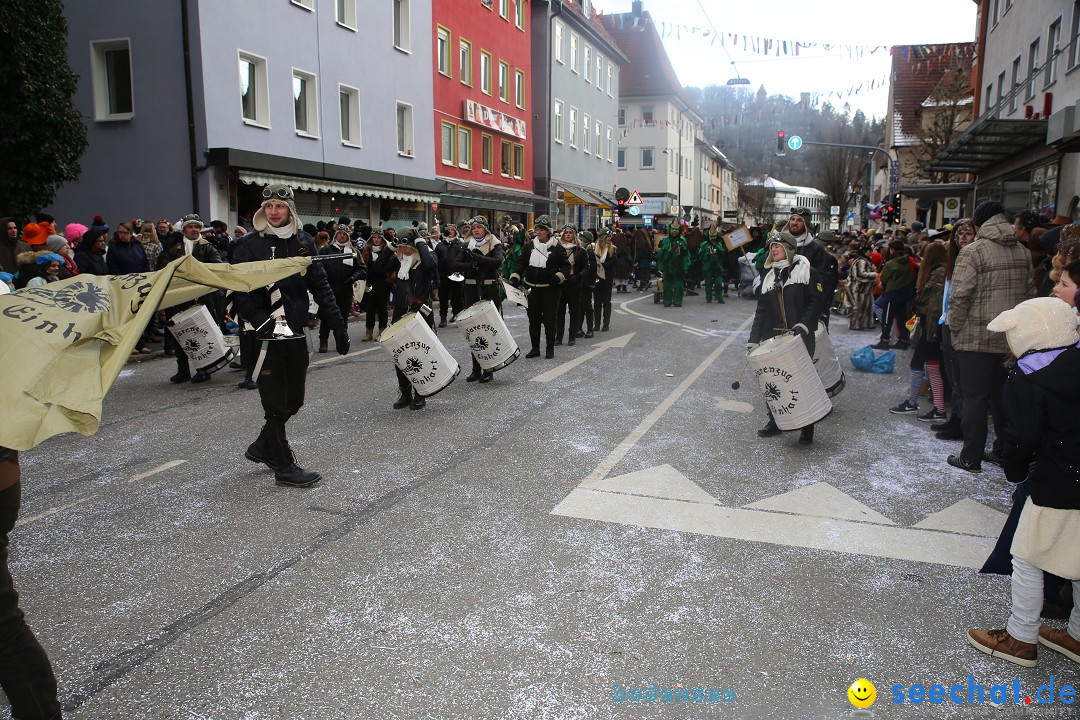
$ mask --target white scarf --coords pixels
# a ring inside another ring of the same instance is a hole
[[[787,279],[782,286],[786,286],[795,283],[808,284],[810,279],[810,263],[804,256],[796,255]],[[788,261],[774,261],[769,271],[765,276],[761,288],[762,293],[772,290],[776,284],[776,276],[779,271],[788,266]]]
[[[418,255],[409,255],[399,254],[399,260],[401,265],[397,272],[397,276],[398,280],[409,280],[410,269],[417,264],[418,259]]]
[[[606,279],[606,273],[603,264],[605,262],[608,255],[609,247],[604,245],[603,249],[597,256],[597,271],[599,279]]]
[[[479,241],[474,237],[470,237],[469,243],[467,248],[469,252],[478,249],[480,250],[482,254],[487,255],[498,241],[489,234]],[[495,240],[495,242],[490,241]]]
[[[548,255],[551,248],[556,244],[557,240],[551,239],[546,243],[542,243],[537,239],[533,239],[529,262],[530,267],[542,268],[546,267]]]
[[[809,244],[809,242],[814,239],[808,232],[804,232],[804,234],[800,236],[796,237],[796,247],[803,247]]]
[[[560,241],[561,245],[566,251],[571,269],[573,270],[575,264],[576,254],[574,251],[578,246],[577,242],[566,243]]]

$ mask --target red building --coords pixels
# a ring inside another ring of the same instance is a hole
[[[493,221],[505,214],[516,220],[527,221],[537,199],[533,192],[533,151],[530,101],[531,95],[531,46],[529,22],[529,0],[433,0],[435,164],[438,179],[448,181],[437,214],[442,222],[460,222],[476,214],[485,214]]]

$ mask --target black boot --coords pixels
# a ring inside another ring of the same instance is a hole
[[[169,378],[169,382],[176,384],[187,382],[192,378],[189,373],[182,372],[178,372]]]
[[[393,409],[403,409],[407,407],[412,403],[413,397],[413,392],[410,385],[410,388],[401,390],[398,400],[393,405]]]
[[[812,444],[814,436],[814,425],[811,424],[802,428],[800,434],[799,443],[804,444]]]
[[[470,375],[466,376],[466,382],[474,382],[478,381],[482,377],[482,373],[480,369],[475,366]]]
[[[540,356],[540,350],[534,345],[530,350],[525,356],[527,358],[535,358]]]
[[[426,400],[423,396],[415,392],[411,404],[411,410],[417,410],[422,409],[426,404]]]
[[[481,384],[490,382],[493,378],[493,373],[487,370],[483,370],[481,374],[479,380]]]
[[[768,423],[761,429],[757,433],[759,437],[769,437],[781,434],[782,431],[779,429],[771,415],[769,417]]]
[[[246,376],[244,380],[236,385],[240,389],[258,389],[258,384],[250,376]]]
[[[209,381],[212,376],[208,373],[201,370],[197,370],[195,374],[191,379],[191,383],[197,384]]]
[[[245,452],[245,458],[256,463],[262,463],[275,470],[280,466],[280,459],[275,456],[272,439],[273,432],[270,426],[272,421],[267,419],[257,439],[249,446]]]
[[[309,487],[315,484],[321,480],[321,475],[314,471],[305,470],[301,467],[293,460],[288,466],[280,470],[275,470],[275,478],[277,483],[294,487]]]
[[[546,359],[550,359],[554,358],[554,352],[553,345],[549,343],[546,348],[545,357]]]

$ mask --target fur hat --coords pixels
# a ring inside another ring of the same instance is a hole
[[[544,228],[549,231],[553,231],[553,227],[549,216],[545,214],[537,217],[534,222],[534,228]]]
[[[990,200],[986,200],[976,207],[972,217],[972,221],[976,227],[980,227],[995,215],[1004,213],[1004,209],[1000,202]]]
[[[256,231],[265,232],[269,226],[265,213],[265,206],[272,201],[281,202],[288,206],[290,213],[289,221],[292,233],[296,233],[300,227],[293,190],[290,186],[278,183],[273,183],[266,186],[262,192],[263,201],[260,207],[253,216],[253,226]]]
[[[792,262],[796,252],[796,239],[791,233],[784,231],[774,235],[769,239],[767,253],[764,263],[764,267],[768,268],[772,267],[773,263],[771,255],[771,246],[778,243],[784,247],[787,257],[789,263]]]
[[[87,232],[88,228],[84,225],[77,223],[70,223],[65,227],[64,234],[69,244],[75,245],[83,235]]]
[[[22,240],[31,246],[44,245],[50,233],[45,227],[37,223],[30,223],[24,226],[23,231]]]
[[[986,327],[992,332],[1004,332],[1011,351],[1018,358],[1031,351],[1053,349],[1074,345],[1080,340],[1077,329],[1076,312],[1068,304],[1056,297],[1041,297],[1025,301],[997,316]]]

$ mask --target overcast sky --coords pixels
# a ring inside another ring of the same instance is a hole
[[[737,73],[747,78],[753,91],[763,84],[770,95],[783,94],[797,99],[802,92],[817,93],[819,98],[841,108],[846,101],[869,116],[883,118],[887,104],[890,57],[888,51],[869,52],[840,47],[827,51],[821,47],[800,49],[798,57],[742,51],[742,37],[737,48],[712,42],[700,31],[715,29],[730,41],[729,33],[792,42],[866,46],[944,43],[974,41],[976,5],[972,0],[645,0],[644,6],[662,30],[667,22],[667,33],[661,33],[671,61],[684,86],[724,84]],[[630,12],[633,0],[592,0],[596,9],[605,13]],[[847,93],[862,84],[862,92]],[[829,92],[840,92],[842,97],[830,96]],[[869,90],[872,81],[877,87]]]

